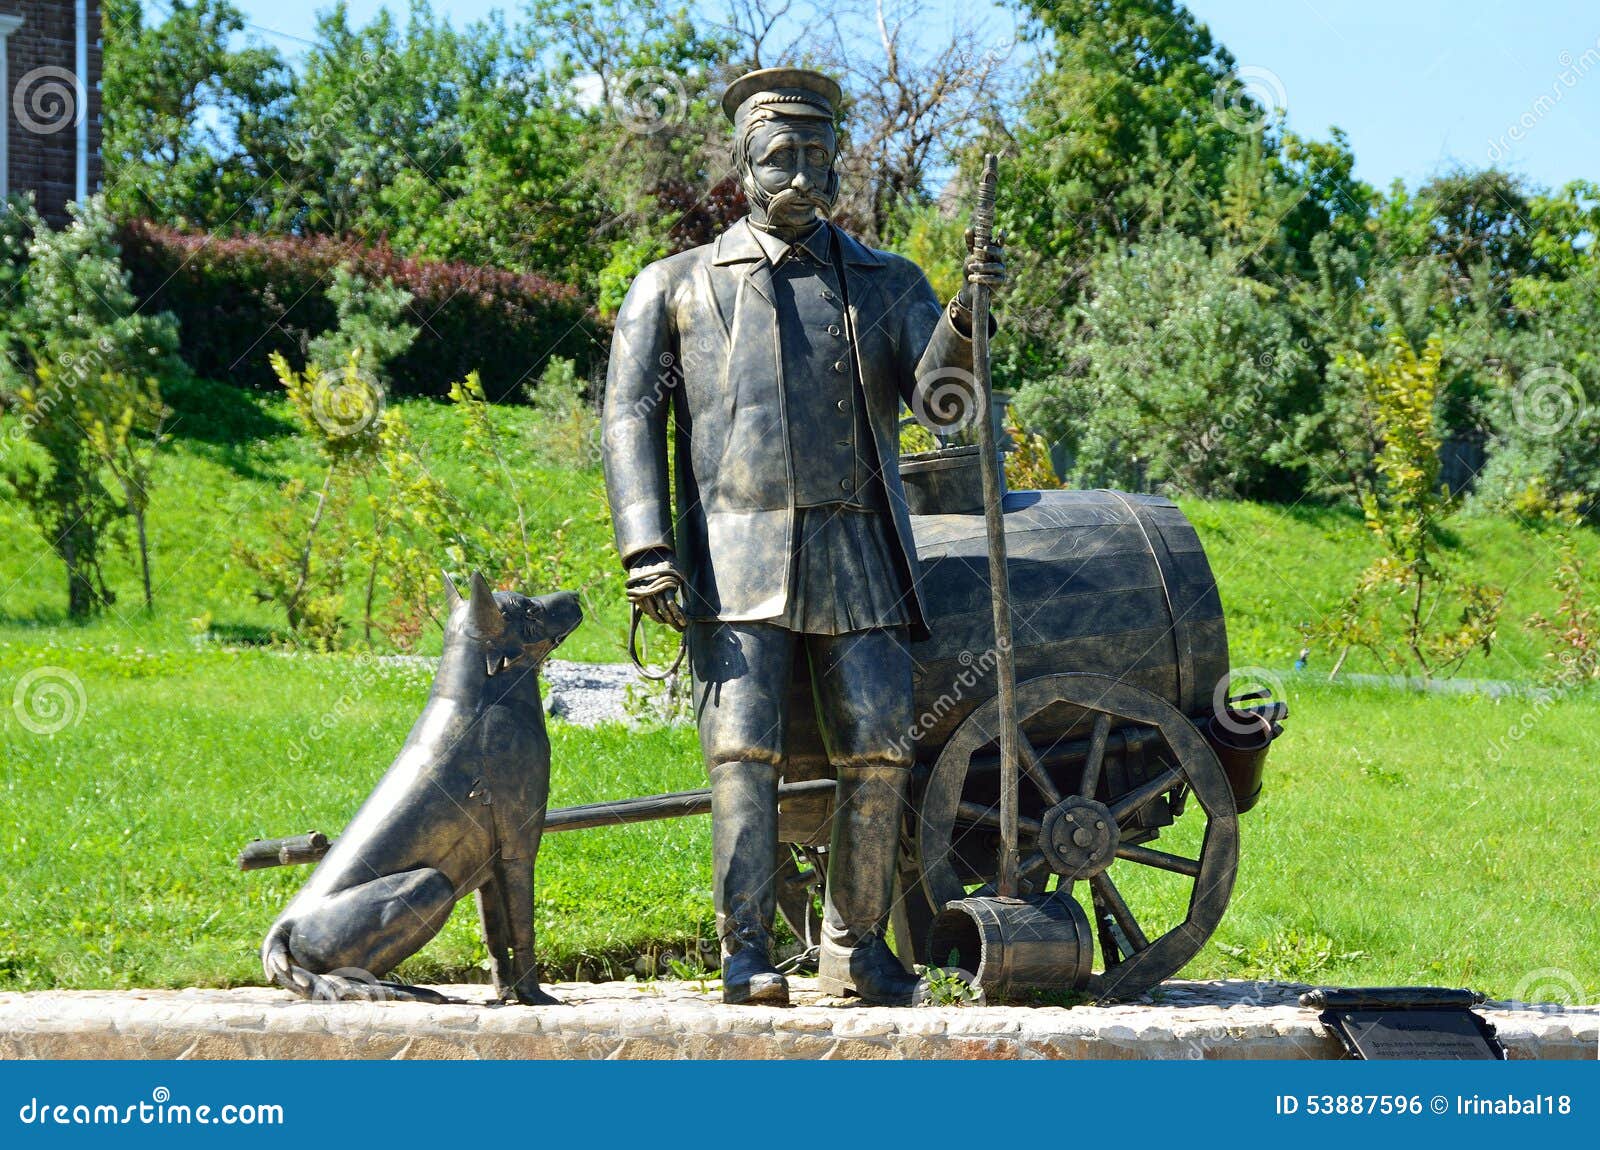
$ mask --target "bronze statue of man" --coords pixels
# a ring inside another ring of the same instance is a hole
[[[901,256],[869,249],[828,220],[838,189],[834,116],[841,89],[830,77],[800,68],[773,68],[750,73],[730,84],[721,104],[733,123],[733,155],[751,211],[711,243],[650,264],[635,279],[616,319],[605,402],[604,463],[611,510],[630,597],[649,617],[687,632],[694,704],[713,794],[714,890],[726,1002],[787,1003],[789,990],[771,955],[778,831],[777,784],[785,756],[790,687],[797,668],[808,675],[830,763],[838,774],[818,975],[824,991],[903,1005],[923,998],[927,987],[897,961],[885,940],[907,783],[914,716],[910,639],[924,633],[908,509],[897,468],[900,403],[922,413],[929,391],[971,378],[970,286],[942,306],[920,268]],[[1005,270],[998,244],[966,259],[966,283],[1000,284]]]

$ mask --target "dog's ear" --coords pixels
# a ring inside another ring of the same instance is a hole
[[[468,602],[469,621],[474,632],[483,640],[497,640],[502,634],[506,625],[505,619],[494,599],[492,591],[480,572],[474,571],[471,578],[470,595]]]
[[[441,570],[446,593],[448,611],[453,612],[462,601],[462,597],[448,571]]]

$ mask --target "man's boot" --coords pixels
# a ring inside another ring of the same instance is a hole
[[[819,988],[835,996],[854,995],[877,1005],[910,1005],[928,1000],[928,983],[906,969],[889,948],[885,936],[890,910],[909,771],[900,766],[840,766],[830,846],[822,936],[819,958]]]
[[[771,937],[776,909],[777,807],[777,769],[773,765],[754,762],[728,762],[710,768],[712,799],[714,888],[717,928],[723,956],[722,971],[724,1002],[788,1005],[788,982],[771,961]]]

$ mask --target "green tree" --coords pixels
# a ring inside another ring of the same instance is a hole
[[[34,450],[15,463],[7,479],[66,568],[69,614],[80,618],[114,600],[100,567],[109,532],[122,517],[132,515],[137,523],[147,602],[151,591],[145,521],[150,480],[149,453],[157,443],[164,411],[156,378],[176,369],[177,328],[172,316],[139,314],[102,200],[97,197],[72,207],[69,226],[54,232],[32,215],[24,229],[33,232],[20,282],[20,303],[12,319],[10,352],[0,365],[0,390],[20,412],[21,425]]]
[[[1543,502],[1572,497],[1580,511],[1591,516],[1600,506],[1600,297],[1593,285],[1600,280],[1600,253],[1595,253],[1563,280],[1519,281],[1516,288],[1523,301],[1520,326],[1509,342],[1485,405],[1489,458],[1478,484],[1478,496],[1493,507],[1515,506],[1533,493]]]
[[[264,540],[235,539],[234,557],[258,578],[257,598],[281,606],[292,635],[322,650],[336,647],[343,632],[342,601],[351,550],[361,545],[354,531],[348,530],[354,485],[365,480],[374,523],[365,548],[369,561],[367,616],[369,624],[378,545],[384,527],[386,506],[372,490],[370,481],[382,439],[383,392],[372,375],[362,368],[360,349],[353,349],[339,371],[326,374],[314,363],[297,373],[282,355],[274,353],[271,361],[301,432],[314,444],[321,461],[321,480],[314,489],[297,477],[282,486],[279,506],[270,519]]]
[[[1093,250],[1103,238],[1131,239],[1148,227],[1200,231],[1210,228],[1206,204],[1217,202],[1229,159],[1256,126],[1263,127],[1274,109],[1257,107],[1238,86],[1234,58],[1178,0],[1025,0],[1019,4],[1027,40],[1045,45],[1044,65],[1026,97],[1017,129],[1017,149],[1029,169],[1025,183],[1011,187],[1012,234],[1068,260]]]
[[[1013,126],[983,146],[1017,158],[1002,168],[997,220],[1011,240],[1013,277],[1004,305],[1006,338],[996,348],[996,374],[1004,386],[1063,379],[1072,372],[1073,309],[1086,291],[1096,259],[1107,244],[1135,245],[1145,233],[1174,232],[1227,243],[1224,198],[1233,183],[1235,239],[1277,245],[1274,233],[1295,189],[1279,168],[1279,118],[1272,92],[1241,77],[1233,57],[1179,0],[1018,0],[1024,38],[1038,47],[1040,67],[1021,100]],[[976,148],[963,164],[968,187],[976,167]]]
[[[83,433],[88,451],[115,485],[123,509],[134,520],[145,609],[154,609],[154,599],[148,531],[148,515],[155,457],[164,440],[164,426],[171,412],[162,399],[158,378],[153,375],[132,375],[120,372],[104,372],[93,387],[74,389],[75,419]]]
[[[1531,220],[1532,202],[1524,182],[1515,176],[1493,168],[1477,170],[1460,169],[1433,178],[1420,187],[1415,196],[1396,204],[1396,211],[1408,208],[1423,217],[1423,241],[1427,252],[1443,261],[1452,291],[1464,296],[1481,268],[1486,270],[1496,289],[1498,304],[1509,307],[1512,282],[1519,277],[1542,274],[1549,269],[1536,247]]]
[[[1295,465],[1294,411],[1307,366],[1284,312],[1271,306],[1269,290],[1239,273],[1227,253],[1208,254],[1198,239],[1161,232],[1132,247],[1107,250],[1093,265],[1092,294],[1075,309],[1074,349],[1081,365],[1078,374],[1022,388],[1017,403],[1026,423],[1067,449],[1074,461],[1068,477],[1076,484],[1118,486],[1138,490],[1167,483],[1190,495],[1272,497],[1286,489],[1285,471]]]
[[[361,371],[370,375],[379,389],[387,389],[387,365],[410,348],[421,328],[402,322],[412,298],[411,293],[387,281],[372,283],[346,265],[337,267],[326,294],[336,307],[337,326],[308,342],[308,357],[326,377],[341,372],[354,355]]]
[[[461,146],[464,107],[483,93],[492,92],[505,63],[504,32],[497,19],[456,29],[424,0],[413,0],[403,25],[382,8],[366,26],[352,28],[347,5],[341,1],[319,15],[314,39],[295,81],[289,127],[291,152],[287,169],[293,213],[286,223],[301,231],[378,238],[398,231],[431,211],[433,197],[416,198],[429,182],[461,176],[465,155]]]
[[[246,228],[266,213],[278,186],[272,170],[282,162],[290,71],[277,51],[255,42],[236,45],[246,28],[242,12],[227,0],[171,0],[160,23],[147,23],[139,0],[108,0],[103,9],[104,65],[102,80],[107,201],[115,215],[149,217],[177,227]]]

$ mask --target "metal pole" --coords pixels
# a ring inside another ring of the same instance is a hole
[[[1018,896],[1018,780],[1020,765],[1015,697],[1015,676],[1006,545],[1002,508],[1003,490],[994,421],[988,335],[991,290],[985,284],[973,284],[972,297],[973,362],[980,416],[980,451],[993,614],[998,691],[999,741],[1001,764],[1000,814],[1002,839],[997,886],[1001,897]],[[993,237],[997,157],[986,153],[973,219],[974,253],[985,253]]]
[[[711,809],[711,792],[708,788],[551,809],[543,826],[543,833],[555,833],[709,814]],[[318,831],[287,838],[251,841],[236,859],[239,869],[248,871],[280,866],[314,864],[327,854],[334,841]],[[832,778],[783,783],[778,789],[779,800],[832,794],[837,786]]]

